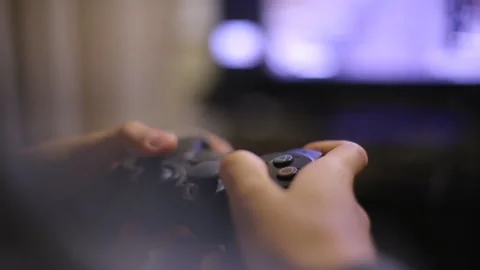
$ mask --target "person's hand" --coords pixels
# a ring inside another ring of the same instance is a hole
[[[30,189],[42,202],[48,199],[59,205],[67,198],[81,197],[87,194],[78,190],[89,190],[89,186],[95,186],[97,182],[105,181],[114,168],[125,159],[161,155],[175,150],[178,139],[176,134],[149,127],[139,122],[128,122],[119,127],[104,131],[96,132],[71,138],[53,140],[21,151],[18,156],[26,167],[22,167],[24,179],[28,179],[32,185]],[[153,235],[147,235],[144,230],[144,224],[137,220],[130,220],[121,227],[114,245],[109,253],[93,254],[113,263],[110,269],[138,269],[139,265],[143,265],[150,249],[156,249],[161,248],[163,253],[170,257],[166,262],[158,263],[165,269],[198,269],[201,265],[203,269],[211,269],[212,254],[217,254],[217,247],[204,247],[184,228],[171,228],[171,231],[158,231]],[[232,150],[231,145],[220,137],[205,131],[197,130],[187,134],[204,137],[214,151],[225,153]],[[173,256],[178,250],[179,246],[188,248],[182,251],[184,257]],[[116,231],[115,227],[110,230]]]
[[[357,203],[353,189],[354,178],[367,164],[367,154],[363,148],[354,143],[341,141],[325,141],[308,144],[306,148],[324,152],[325,156],[308,165],[301,170],[287,190],[280,188],[269,176],[266,165],[258,156],[246,151],[237,151],[225,157],[222,162],[221,175],[227,191],[240,249],[247,267],[251,270],[290,269],[340,269],[359,263],[369,263],[375,261],[376,253],[371,237],[369,219],[362,207]]]
[[[93,181],[102,181],[107,173],[119,163],[128,158],[144,157],[164,154],[175,150],[178,138],[175,134],[146,126],[142,123],[133,121],[112,129],[69,138],[53,140],[31,147],[20,152],[19,156],[26,166],[25,170],[31,172],[36,177],[42,177],[42,187],[54,190],[61,190],[61,194],[68,195],[67,190],[78,190],[82,185],[87,185]],[[225,153],[232,150],[231,145],[220,137],[205,131],[197,131],[195,135],[203,136],[215,151]]]

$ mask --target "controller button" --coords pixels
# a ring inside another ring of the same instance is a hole
[[[298,170],[297,168],[293,167],[289,166],[291,167],[286,167],[279,170],[277,176],[280,180],[292,180],[295,175],[297,174]]]
[[[284,167],[290,165],[293,161],[293,156],[288,154],[284,154],[284,155],[279,156],[273,159],[272,162],[275,167],[279,168]]]

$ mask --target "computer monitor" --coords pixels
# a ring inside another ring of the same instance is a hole
[[[239,0],[224,1],[225,6],[243,6],[243,14],[225,15],[225,19],[213,31],[210,40],[210,48],[214,60],[225,69],[239,70],[261,68],[265,75],[277,80],[333,80],[345,82],[376,82],[399,83],[422,82],[449,82],[463,84],[480,83],[480,0],[396,0],[384,1],[362,0],[262,0],[243,2]]]

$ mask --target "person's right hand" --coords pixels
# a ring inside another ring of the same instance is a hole
[[[271,180],[264,162],[257,156],[246,151],[236,151],[222,160],[221,176],[227,191],[240,249],[247,267],[251,270],[288,269],[341,269],[352,265],[373,263],[376,258],[376,252],[371,238],[369,218],[356,200],[353,189],[354,178],[367,164],[367,154],[363,148],[354,143],[342,141],[325,141],[308,144],[306,148],[324,152],[325,156],[304,167],[295,178],[289,189],[285,190]]]

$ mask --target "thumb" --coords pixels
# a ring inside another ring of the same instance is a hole
[[[229,196],[235,198],[235,200],[248,201],[255,200],[259,198],[267,197],[281,192],[280,187],[273,182],[268,173],[267,167],[265,163],[261,158],[250,152],[244,150],[240,150],[234,152],[223,158],[221,164],[220,175]]]

